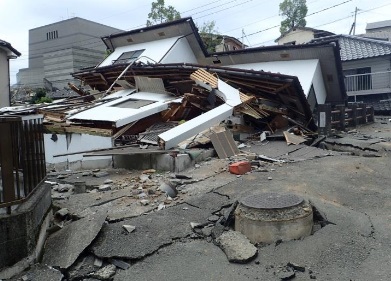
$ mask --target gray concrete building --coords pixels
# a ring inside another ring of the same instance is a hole
[[[104,59],[106,47],[99,37],[123,31],[121,30],[81,18],[75,17],[70,19],[65,20],[29,30],[29,67],[24,69],[20,69],[17,75],[17,80],[18,86],[35,88],[44,87],[44,78],[52,84],[52,86],[61,89],[66,87],[68,82],[79,83],[71,77],[70,73],[74,72],[82,68],[94,66]]]

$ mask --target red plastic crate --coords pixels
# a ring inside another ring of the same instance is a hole
[[[239,161],[241,162],[236,162],[229,165],[229,169],[230,173],[240,175],[242,175],[246,173],[251,171],[251,163],[248,161]]]

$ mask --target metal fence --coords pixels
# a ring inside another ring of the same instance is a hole
[[[46,172],[42,115],[33,115],[31,116],[14,116],[0,117],[0,158],[1,174],[0,197],[0,208],[6,208],[9,215],[11,212],[11,206],[19,204],[26,200],[43,180],[46,176]]]
[[[382,72],[378,72],[361,74],[351,75],[345,75],[345,87],[347,92],[352,92],[367,91],[372,90],[387,89],[391,88],[391,71],[386,71]]]

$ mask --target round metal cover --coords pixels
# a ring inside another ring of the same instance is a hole
[[[293,194],[266,193],[259,194],[248,196],[241,200],[241,204],[247,207],[259,209],[278,209],[287,208],[291,207],[296,206],[303,202],[303,199]]]

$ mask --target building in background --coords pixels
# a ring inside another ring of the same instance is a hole
[[[291,28],[280,36],[274,41],[279,45],[293,45],[304,44],[310,42],[311,40],[319,38],[334,35],[336,34],[327,31],[321,30],[316,29],[308,27],[294,27],[292,28]]]
[[[105,56],[106,47],[100,37],[118,32],[122,32],[122,30],[80,18],[75,17],[70,19],[65,20],[29,30],[29,67],[24,69],[20,69],[17,75],[17,83],[19,87],[42,88],[49,83],[55,88],[62,89],[67,86],[68,82],[76,83],[70,74],[83,68],[94,66],[103,60]]]
[[[10,106],[10,83],[9,60],[14,59],[20,56],[22,54],[12,47],[10,43],[7,42],[0,39],[0,107]]]
[[[364,37],[389,41],[391,41],[391,20],[387,20],[385,21],[376,22],[372,23],[368,23],[366,27],[366,33],[362,35]]]
[[[391,99],[391,42],[366,38],[360,36],[344,35],[336,35],[312,40],[315,42],[333,42],[337,39],[339,43],[346,91],[350,102],[360,101],[367,102],[377,102],[383,100],[387,100]]]

